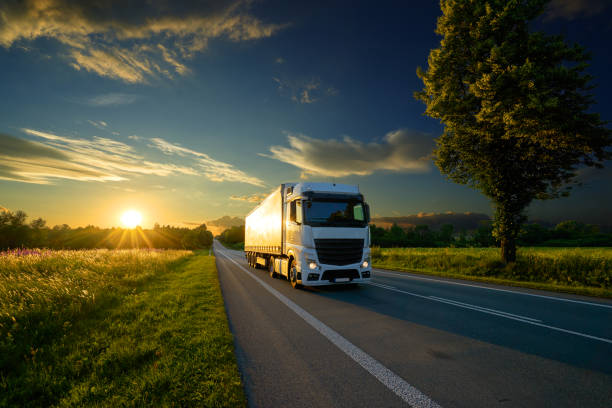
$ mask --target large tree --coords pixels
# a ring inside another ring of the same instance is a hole
[[[436,33],[442,36],[440,47],[430,52],[427,71],[418,68],[417,73],[424,83],[424,89],[414,95],[426,104],[426,114],[441,121],[445,128],[434,151],[436,166],[451,180],[475,188],[490,198],[495,209],[494,234],[501,244],[501,256],[506,263],[516,260],[516,240],[521,224],[525,221],[524,210],[535,199],[548,199],[568,194],[581,165],[601,167],[610,154],[612,135],[598,115],[588,110],[593,103],[590,82],[592,78],[585,73],[589,56],[580,45],[567,45],[560,36],[551,36],[530,30],[530,23],[544,11],[548,0],[441,0],[442,15],[438,20]]]

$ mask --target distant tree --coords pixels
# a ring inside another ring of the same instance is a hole
[[[220,240],[226,243],[234,244],[244,242],[245,230],[245,225],[239,226],[234,226],[227,229],[220,234]]]
[[[494,246],[495,242],[492,232],[492,226],[490,222],[486,221],[480,221],[479,226],[472,236],[472,246],[485,247]]]
[[[443,224],[438,233],[438,239],[442,245],[448,245],[452,242],[454,241],[453,236],[453,234],[454,228],[452,224]]]
[[[48,228],[46,228],[46,221],[40,217],[30,222],[30,226],[31,230],[30,233],[29,246],[34,247],[43,247],[47,246],[48,242]]]
[[[589,57],[582,47],[576,45],[568,46],[560,36],[550,36],[529,30],[529,23],[542,13],[548,0],[441,0],[442,15],[438,20],[436,33],[443,37],[439,48],[430,52],[427,71],[417,69],[417,75],[424,81],[424,89],[414,95],[426,104],[426,114],[444,123],[444,132],[437,140],[437,147],[434,152],[436,165],[451,180],[475,188],[490,198],[495,209],[493,233],[500,243],[502,260],[512,262],[516,257],[516,238],[525,219],[524,210],[535,199],[547,199],[567,195],[580,165],[602,167],[604,160],[610,157],[611,133],[596,113],[588,113],[593,101],[590,83],[592,78],[584,73]]]
[[[519,235],[519,241],[524,245],[537,245],[545,241],[550,238],[550,232],[544,227],[538,224],[524,224],[521,228]]]

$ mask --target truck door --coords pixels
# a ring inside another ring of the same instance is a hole
[[[301,231],[301,225],[303,221],[301,201],[299,199],[291,201],[288,205],[289,209],[287,216],[288,218],[286,225],[287,225],[286,232],[287,230],[287,243],[296,245],[300,245],[301,243],[300,235]]]

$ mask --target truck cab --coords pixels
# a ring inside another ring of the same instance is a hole
[[[265,266],[272,276],[282,276],[287,278],[294,287],[368,282],[371,276],[369,217],[369,208],[357,186],[332,183],[315,183],[305,182],[283,184],[278,191],[283,199],[267,199],[259,206],[264,208],[258,211],[254,210],[246,219],[245,251],[250,264]],[[281,206],[280,246],[271,250],[254,244],[266,242],[264,235],[269,237],[275,223],[270,214],[275,213],[268,208],[275,203]]]

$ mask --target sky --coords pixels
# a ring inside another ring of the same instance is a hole
[[[154,224],[191,225],[223,216],[244,216],[267,193],[280,183],[304,180],[358,184],[376,216],[397,216],[421,213],[472,212],[492,214],[488,199],[470,188],[447,181],[431,161],[430,152],[443,128],[439,122],[423,115],[424,105],[412,96],[423,84],[416,74],[418,65],[426,69],[428,52],[439,45],[440,39],[434,32],[437,17],[441,14],[438,1],[407,2],[325,1],[163,1],[131,2],[126,6],[120,1],[75,2],[66,0],[1,1],[0,7],[0,206],[46,219],[49,224],[118,226],[121,214],[129,208],[141,211],[145,228]],[[605,0],[554,0],[532,27],[550,34],[559,34],[586,47],[593,54],[588,73],[594,76],[595,111],[606,121],[612,120],[612,80],[608,72],[612,62],[608,39],[612,37],[612,2]],[[612,224],[612,172],[609,165],[603,170],[580,170],[581,185],[569,198],[533,203],[528,209],[529,218],[553,222],[570,219],[599,224]]]

